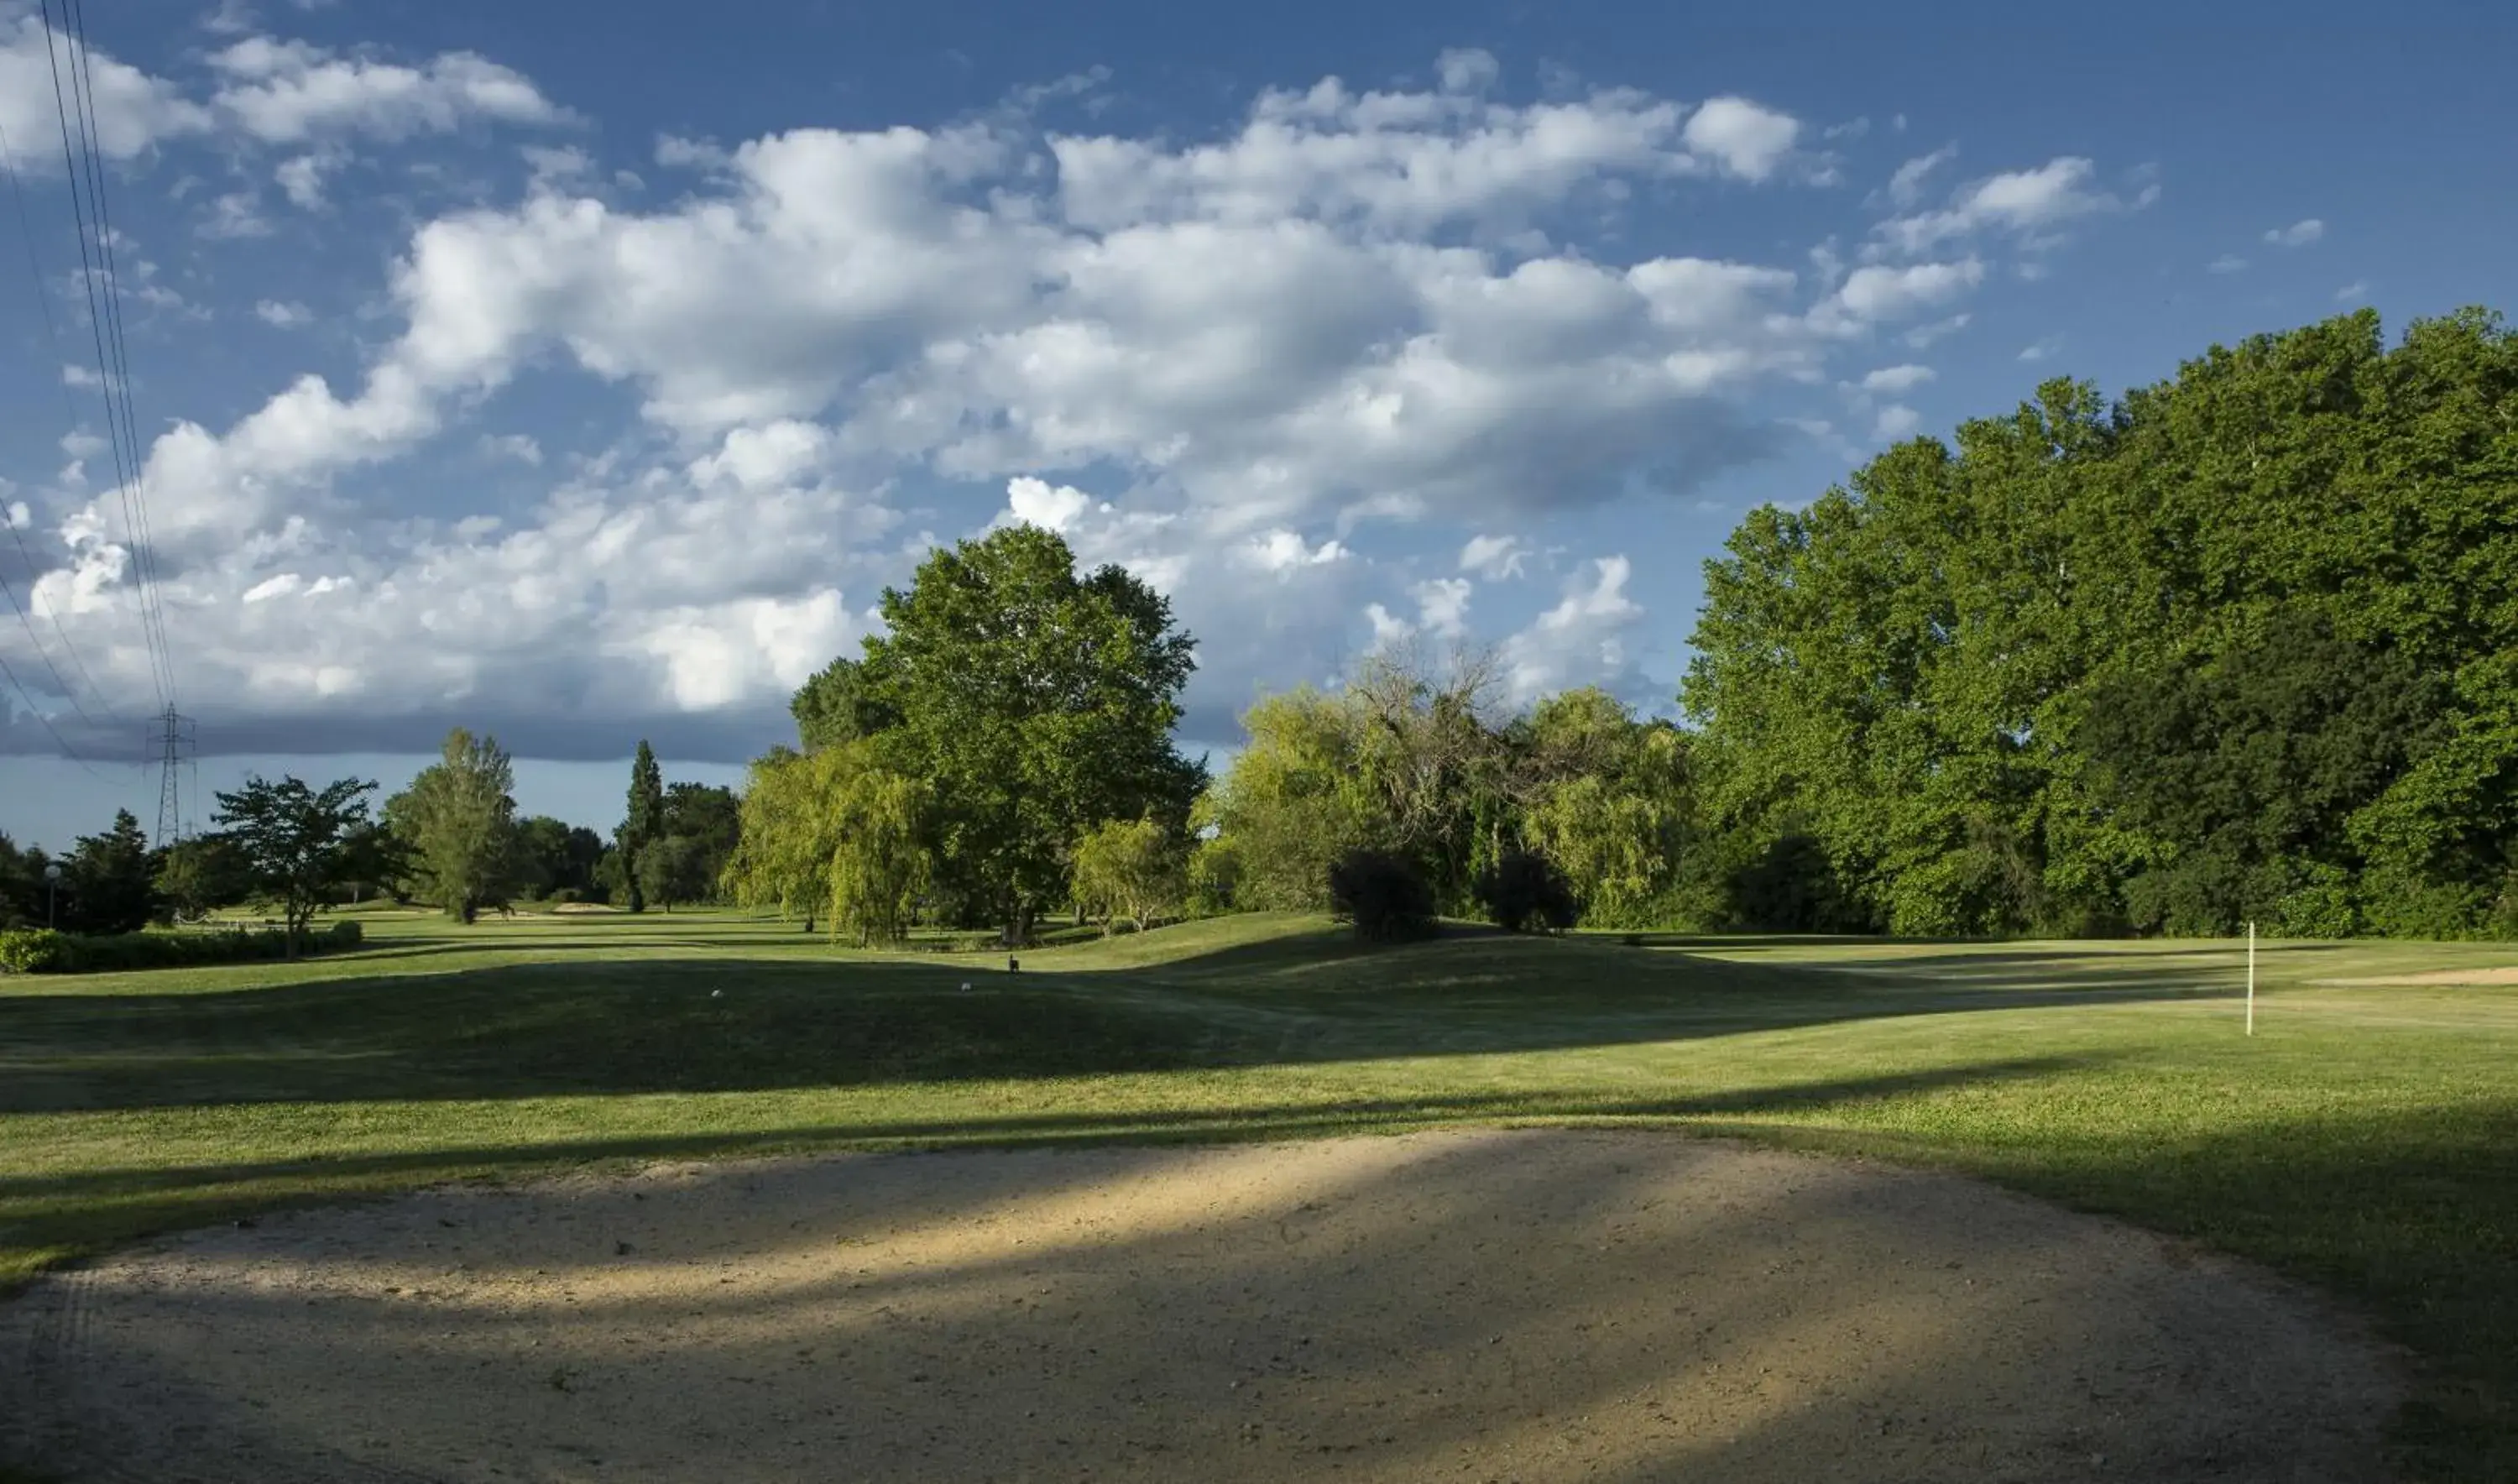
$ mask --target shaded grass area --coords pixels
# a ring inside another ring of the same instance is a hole
[[[782,924],[680,913],[671,918],[541,918],[462,930],[429,919],[369,919],[370,950],[314,963],[0,983],[0,1284],[139,1236],[288,1204],[575,1164],[826,1149],[1294,1137],[1483,1121],[1597,1121],[1683,1127],[1971,1171],[2074,1206],[2122,1215],[2260,1261],[2362,1303],[2422,1359],[2421,1386],[2398,1432],[2408,1466],[2446,1478],[2518,1475],[2518,989],[2332,987],[2319,982],[2518,961],[2505,945],[2267,944],[2257,1036],[2237,1033],[2243,956],[2230,943],[1968,944],[1758,938],[1538,941],[1472,935],[1368,952],[1301,918],[1229,919],[1025,953],[1020,975],[994,955],[841,955]]]

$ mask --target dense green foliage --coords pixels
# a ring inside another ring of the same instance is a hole
[[[0,974],[85,974],[199,966],[290,958],[293,939],[284,930],[219,930],[89,936],[36,929],[0,933]],[[298,952],[341,951],[361,945],[365,934],[361,923],[344,919],[293,944]]]
[[[1360,846],[1341,852],[1326,868],[1326,889],[1332,918],[1352,924],[1359,938],[1378,942],[1403,941],[1431,936],[1438,926],[1434,895],[1417,861],[1404,852]]]
[[[1464,656],[1439,680],[1402,657],[1371,659],[1336,692],[1302,689],[1264,699],[1242,718],[1248,743],[1201,803],[1198,819],[1216,828],[1193,859],[1194,880],[1202,902],[1258,910],[1316,910],[1328,905],[1330,862],[1360,850],[1408,861],[1440,912],[1463,915],[1485,909],[1478,884],[1509,853],[1541,858],[1569,894],[1567,909],[1602,926],[1667,925],[1687,910],[1680,896],[1691,804],[1686,736],[1667,722],[1641,720],[1607,693],[1589,687],[1545,698],[1525,713],[1500,716],[1485,662]]]
[[[600,895],[597,875],[606,850],[602,837],[593,830],[545,815],[523,818],[517,826],[521,885],[527,897],[571,899],[594,899]]]
[[[1473,887],[1474,895],[1492,923],[1513,934],[1527,931],[1565,932],[1580,920],[1580,904],[1564,875],[1545,855],[1532,850],[1510,849],[1482,871]]]
[[[251,891],[251,878],[243,860],[232,843],[218,835],[206,835],[176,842],[161,851],[156,877],[156,890],[169,908],[180,918],[195,919],[211,911],[244,901]]]
[[[864,640],[862,658],[837,660],[803,686],[793,704],[803,752],[756,764],[753,784],[784,778],[801,805],[826,813],[806,822],[747,806],[728,880],[742,899],[811,912],[818,899],[864,940],[887,940],[905,929],[911,913],[959,925],[998,924],[1007,942],[1027,941],[1036,918],[1072,900],[1077,843],[1106,820],[1150,818],[1174,837],[1184,828],[1205,772],[1174,750],[1179,692],[1194,669],[1192,638],[1173,628],[1168,600],[1115,565],[1078,577],[1072,552],[1057,534],[1025,524],[932,552],[908,589],[886,589],[881,608],[888,632]]]
[[[60,885],[59,926],[65,932],[94,936],[136,933],[163,914],[156,884],[158,861],[135,816],[127,810],[117,810],[110,828],[103,834],[79,838],[65,860]]]
[[[1951,446],[1921,438],[1888,452],[1803,510],[1758,509],[1710,569],[1686,693],[1708,824],[1707,874],[1727,889],[1723,914],[1750,923],[1935,935],[2118,931],[2225,932],[2249,919],[2295,933],[2518,934],[2518,339],[2480,311],[2415,325],[2393,350],[2367,312],[2205,354],[2170,380],[2108,404],[2088,386],[2055,380],[2012,415],[1965,423]]]
[[[648,740],[641,737],[633,759],[625,818],[616,833],[617,868],[622,903],[633,913],[645,910],[644,889],[637,869],[638,857],[649,843],[663,834],[665,795],[660,766]]]
[[[253,774],[239,791],[218,793],[215,818],[237,852],[255,891],[282,908],[285,937],[291,945],[303,942],[312,913],[327,903],[341,885],[375,873],[379,832],[371,830],[366,796],[377,786],[371,781],[338,779],[318,792],[292,775],[275,783]]]
[[[1082,836],[1074,850],[1073,891],[1078,907],[1101,922],[1107,934],[1113,917],[1126,918],[1138,932],[1180,912],[1189,889],[1184,840],[1176,830],[1151,817],[1129,821],[1110,820]]]
[[[515,818],[512,762],[492,736],[476,737],[458,726],[444,740],[440,762],[420,771],[407,790],[388,799],[383,817],[410,866],[410,894],[469,924],[483,909],[503,907],[524,892],[532,871]]]
[[[895,942],[906,935],[914,902],[932,881],[934,809],[932,789],[891,767],[873,737],[856,737],[802,754],[780,748],[753,764],[739,809],[739,840],[721,874],[729,895],[745,906],[774,908],[787,917],[803,917],[806,930],[826,915],[833,937],[847,933],[861,945]]]

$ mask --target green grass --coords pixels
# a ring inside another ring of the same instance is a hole
[[[2444,1477],[2518,1477],[2518,987],[2369,987],[2320,982],[2518,961],[2518,949],[2485,944],[2265,944],[2258,1034],[2239,1032],[2240,949],[2229,943],[1969,944],[1755,938],[1524,940],[1469,933],[1397,950],[1363,951],[1303,918],[1237,918],[1027,952],[1015,976],[1001,954],[839,954],[784,925],[718,914],[537,916],[459,930],[432,918],[369,912],[367,950],[313,962],[0,982],[0,1285],[137,1237],[268,1207],[581,1162],[840,1148],[1281,1137],[1475,1121],[1588,1120],[1680,1127],[1968,1171],[2084,1209],[2110,1212],[2262,1262],[2358,1303],[2420,1359],[2416,1397],[2397,1428],[2407,1467]]]

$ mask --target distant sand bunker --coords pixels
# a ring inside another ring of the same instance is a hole
[[[2398,976],[2316,981],[2321,984],[2357,987],[2399,986],[2439,986],[2518,984],[2518,967],[2490,967],[2444,970]]]
[[[2079,1479],[2350,1480],[2379,1477],[2376,1436],[2398,1394],[2391,1361],[2313,1300],[2233,1264],[1962,1180],[1640,1132],[1477,1131],[1261,1146],[850,1157],[653,1169],[634,1177],[450,1191],[205,1232],[49,1279],[0,1312],[0,1455],[29,1457],[74,1479],[761,1481],[1010,1479]]]

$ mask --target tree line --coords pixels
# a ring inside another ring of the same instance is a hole
[[[1597,689],[1553,697],[1523,715],[1502,716],[1492,659],[1463,652],[1440,676],[1414,656],[1378,656],[1335,691],[1305,689],[1264,700],[1243,718],[1250,741],[1223,777],[1180,754],[1173,737],[1195,642],[1173,623],[1167,600],[1114,565],[1082,576],[1057,534],[1020,525],[931,553],[908,588],[883,593],[885,632],[813,677],[793,699],[799,738],[752,764],[726,881],[737,898],[870,943],[900,940],[915,926],[996,929],[1007,943],[1026,942],[1050,913],[1142,926],[1169,917],[1248,909],[1335,909],[1377,936],[1421,931],[1441,915],[1483,912],[1514,926],[1654,922],[1676,912],[1685,825],[1687,738],[1671,722],[1644,720]]]
[[[441,759],[369,822],[352,779],[305,797],[336,810],[333,894],[371,889],[466,916],[535,895],[666,908],[717,896],[873,944],[927,927],[990,928],[1019,944],[1052,913],[1142,925],[1190,913],[1329,908],[1376,936],[1424,931],[1440,916],[1481,914],[1511,927],[1743,928],[1929,936],[2224,934],[2250,920],[2284,935],[2518,936],[2518,336],[2480,309],[2415,324],[2391,347],[2369,311],[2220,348],[2117,400],[2062,378],[2011,413],[1890,448],[1810,503],[1752,511],[1711,563],[1676,719],[1644,718],[1595,688],[1503,706],[1490,658],[1376,654],[1336,684],[1265,697],[1242,717],[1247,743],[1220,776],[1174,742],[1195,647],[1161,595],[1116,565],[1082,574],[1057,534],[1021,525],[931,552],[907,588],[883,592],[885,631],[811,677],[792,699],[798,737],[753,763],[743,793],[665,781],[643,741],[614,837],[514,813],[511,764],[493,739],[452,734]],[[128,814],[67,857],[79,921],[106,924],[272,879],[268,863],[224,876],[220,857],[280,803],[262,779],[221,802],[229,830],[153,858]],[[0,844],[0,915],[31,916],[42,858]]]
[[[1438,915],[1480,913],[1514,924],[1902,933],[1919,936],[2226,934],[2250,921],[2281,935],[2518,936],[2518,337],[2479,309],[2415,324],[2391,347],[2369,311],[2207,352],[2167,380],[2108,401],[2092,385],[2059,378],[2013,412],[1891,448],[1808,504],[1756,509],[1710,563],[1676,720],[1643,718],[1594,689],[1500,707],[1488,662],[1379,655],[1333,686],[1270,696],[1243,716],[1247,744],[1220,777],[1180,758],[1168,741],[1194,647],[1158,598],[1116,568],[1079,579],[1056,536],[1020,527],[935,554],[883,608],[891,633],[815,677],[795,699],[800,742],[755,764],[728,879],[741,900],[817,917],[871,942],[920,922],[995,923],[1020,941],[1041,912],[1069,908],[1123,920],[1253,908],[1334,909],[1369,931],[1417,931]]]
[[[1739,884],[1729,910],[1765,926],[1928,935],[2227,933],[2251,920],[2283,935],[2518,936],[2518,337],[2480,310],[2414,324],[2392,349],[2370,311],[2208,352],[2166,380],[2109,403],[2090,385],[2055,380],[2014,413],[1891,449],[1806,508],[1758,510],[1712,564],[1683,701],[1697,727],[1698,809],[1714,875]]]
[[[277,910],[291,934],[302,934],[313,912],[370,899],[432,905],[464,922],[525,902],[617,904],[631,911],[717,901],[724,864],[735,849],[739,806],[731,789],[693,782],[665,783],[652,750],[642,739],[633,764],[625,818],[609,842],[590,829],[547,816],[518,816],[513,797],[513,762],[494,738],[456,728],[444,741],[439,759],[370,815],[371,783],[349,777],[316,789],[296,777],[249,779],[239,790],[217,793],[212,831],[156,848],[126,809],[105,833],[80,839],[60,861],[0,835],[0,930],[51,925],[84,937],[127,934],[250,903]]]

